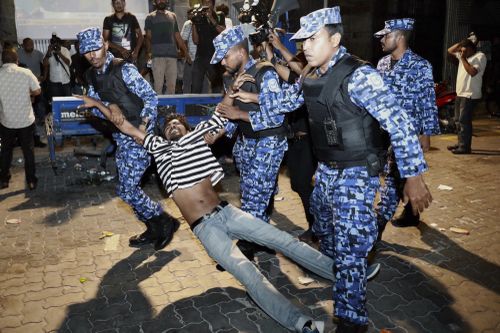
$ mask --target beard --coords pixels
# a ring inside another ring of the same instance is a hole
[[[156,8],[159,10],[165,10],[167,8],[167,4],[165,3],[158,3],[157,5],[156,3]]]

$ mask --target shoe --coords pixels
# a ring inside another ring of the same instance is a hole
[[[157,238],[155,233],[154,232],[150,221],[146,221],[145,223],[147,230],[142,233],[138,235],[135,235],[129,238],[129,246],[132,247],[140,247],[145,245],[154,243],[155,242]]]
[[[34,146],[38,148],[43,148],[47,146],[47,144],[42,142],[40,138],[40,136],[35,136],[34,139]]]
[[[367,273],[366,271],[368,281],[374,278],[379,272],[381,267],[380,263],[374,263],[376,264],[372,264],[367,267]]]
[[[453,155],[454,154],[471,154],[471,150],[462,149],[456,148],[458,149],[452,150]]]
[[[37,188],[37,182],[38,182],[36,179],[35,181],[29,182],[28,181],[28,186],[29,190],[33,191],[34,190]]]
[[[324,322],[322,321],[308,321],[304,326],[302,330],[302,333],[323,333],[324,331]]]
[[[165,213],[162,213],[152,225],[155,231],[157,238],[154,244],[154,249],[157,251],[162,249],[166,247],[170,243],[173,238],[174,233],[179,229],[180,223],[175,219]]]
[[[452,151],[459,148],[459,145],[457,144],[453,144],[455,145],[451,145],[447,146],[447,149],[450,151]]]
[[[319,241],[317,237],[314,234],[311,229],[308,229],[298,236],[298,239],[302,242],[306,243],[310,245],[318,242]]]
[[[415,215],[413,215],[411,204],[408,203],[405,207],[403,213],[397,218],[392,220],[391,222],[394,227],[407,227],[418,226],[420,222],[419,218],[420,216],[419,214]]]
[[[335,333],[365,333],[367,329],[367,326],[354,323],[345,319],[340,318],[340,319],[337,325],[337,329],[336,329]]]

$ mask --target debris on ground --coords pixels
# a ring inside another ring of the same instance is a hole
[[[453,233],[468,235],[470,234],[470,231],[466,229],[462,228],[454,227],[450,227],[450,231],[455,232]]]
[[[438,190],[448,191],[452,191],[453,189],[453,187],[446,185],[441,184],[438,186]]]

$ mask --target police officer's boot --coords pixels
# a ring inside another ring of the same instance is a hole
[[[349,321],[346,319],[340,318],[335,333],[365,333],[367,330],[367,326],[365,325],[356,324],[356,323]]]
[[[164,212],[161,215],[153,218],[155,221],[152,222],[153,229],[155,232],[157,238],[154,244],[154,249],[158,251],[166,247],[171,241],[175,232],[176,232],[180,225],[178,221],[169,215]]]
[[[419,222],[420,222],[419,217],[420,217],[418,213],[416,214],[418,215],[413,215],[412,208],[411,204],[409,202],[407,205],[406,203],[403,213],[397,218],[392,220],[391,224],[395,227],[407,227],[418,226]]]
[[[129,246],[132,247],[140,247],[149,244],[154,243],[156,240],[156,235],[154,231],[152,226],[152,222],[146,220],[145,224],[147,229],[142,233],[141,234],[132,236],[129,240]]]

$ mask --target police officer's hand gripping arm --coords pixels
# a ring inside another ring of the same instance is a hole
[[[422,173],[427,170],[427,167],[416,131],[408,117],[396,101],[396,97],[391,93],[376,70],[368,66],[364,66],[357,69],[353,74],[348,86],[348,90],[352,101],[357,105],[366,109],[372,116],[378,120],[382,128],[390,134],[392,144],[395,154],[398,168],[402,177],[407,179],[404,189],[404,204],[410,202],[415,215],[429,206],[432,201],[432,197],[428,188],[424,181]]]

